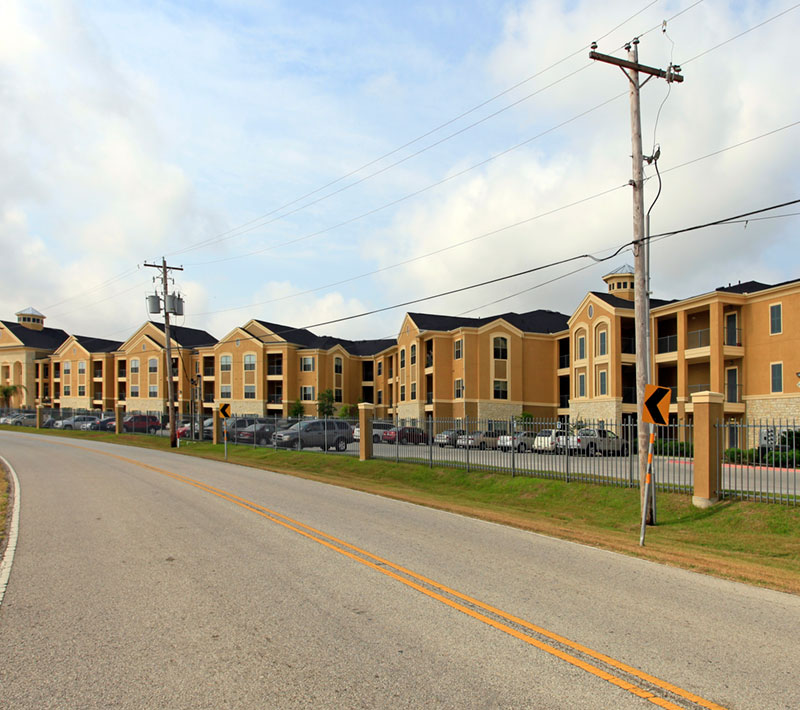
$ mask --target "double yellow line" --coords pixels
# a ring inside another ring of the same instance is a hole
[[[660,707],[669,710],[685,710],[684,705],[679,705],[646,689],[498,620],[502,619],[637,679],[708,710],[726,710],[724,707],[615,659],[468,596],[289,517],[231,493],[180,474],[119,455],[73,444],[63,443],[68,446],[122,461],[174,479],[230,502],[301,535],[399,582],[425,595],[564,661]],[[477,608],[491,614],[494,618],[475,610]],[[453,599],[462,600],[469,607]]]

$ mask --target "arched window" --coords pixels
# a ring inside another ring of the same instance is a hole
[[[493,341],[493,345],[494,359],[499,360],[506,360],[508,357],[508,340],[504,337],[495,337]]]
[[[232,363],[232,357],[229,355],[224,355],[220,357],[220,371],[222,372],[231,371]]]
[[[410,365],[413,365],[412,366],[416,364],[416,358],[417,348],[415,344],[412,344],[410,348]]]
[[[334,370],[335,374],[342,374],[343,370],[343,361],[341,357],[336,357],[334,360]]]
[[[244,357],[244,371],[251,371],[255,370],[256,364],[256,356],[253,354],[246,354]]]
[[[130,372],[133,374],[139,373],[139,359],[137,358],[133,358],[130,362]]]
[[[158,370],[158,362],[157,358],[150,358],[148,361],[148,371],[151,373],[156,373]]]

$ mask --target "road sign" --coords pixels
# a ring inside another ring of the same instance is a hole
[[[671,397],[671,388],[647,384],[645,387],[645,398],[643,410],[643,421],[653,424],[660,425],[668,425],[669,409]]]
[[[219,413],[221,418],[225,419],[229,418],[231,413],[230,410],[230,403],[225,403],[220,406]]]

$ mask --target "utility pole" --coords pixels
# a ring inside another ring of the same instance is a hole
[[[175,423],[174,398],[174,386],[172,368],[170,322],[169,317],[171,312],[182,315],[182,302],[181,300],[179,312],[174,308],[178,300],[174,294],[169,298],[168,293],[169,280],[168,271],[182,271],[183,267],[168,266],[164,257],[162,257],[162,265],[145,263],[144,266],[161,270],[161,277],[163,292],[163,306],[165,329],[165,350],[168,398],[168,408],[170,439],[170,447],[177,447],[177,439]],[[154,310],[151,306],[150,313],[158,313],[161,309]]]
[[[634,267],[634,296],[636,368],[637,418],[641,504],[643,510],[648,505],[646,518],[649,525],[654,523],[652,500],[645,502],[645,482],[647,467],[648,436],[643,423],[644,392],[650,378],[649,345],[650,341],[649,286],[649,246],[646,242],[650,235],[645,233],[644,206],[644,183],[640,99],[640,89],[654,76],[665,79],[669,82],[683,82],[679,66],[671,65],[666,71],[640,64],[638,60],[638,37],[624,47],[629,54],[627,60],[596,52],[597,44],[593,42],[590,58],[620,67],[628,79],[630,87],[630,112],[632,147],[632,178],[629,184],[633,187]],[[643,84],[639,83],[639,73],[648,74]]]

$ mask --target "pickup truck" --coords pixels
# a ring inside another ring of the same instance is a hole
[[[593,456],[597,455],[606,456],[616,455],[627,456],[629,452],[629,446],[627,441],[619,437],[612,431],[604,429],[582,428],[574,434],[560,433],[557,438],[557,450],[562,453],[568,451],[577,455]]]

